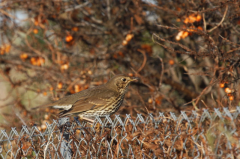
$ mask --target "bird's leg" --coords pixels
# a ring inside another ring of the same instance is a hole
[[[89,118],[83,117],[82,116],[82,120],[85,120],[91,123],[92,125],[94,122],[94,120]]]
[[[78,118],[79,116],[80,120],[84,120],[90,122],[90,124],[93,124],[94,122],[95,121],[91,119],[83,116],[82,115],[78,115]]]
[[[82,115],[78,115],[78,118],[79,116],[80,120],[84,120],[88,122],[90,122],[88,123],[92,126],[90,127],[93,127],[94,120],[83,116]],[[100,131],[101,127],[101,124],[99,123],[97,123],[95,127],[95,131]]]

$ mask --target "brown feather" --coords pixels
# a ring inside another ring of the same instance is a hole
[[[110,114],[116,111],[122,103],[123,99],[129,83],[132,81],[136,80],[136,79],[121,75],[116,75],[118,76],[115,76],[111,79],[105,84],[89,89],[67,96],[64,97],[59,100],[49,104],[43,105],[33,108],[32,109],[44,108],[51,107],[58,109],[62,109],[64,110],[59,113],[60,117],[61,117],[72,114],[77,114],[89,116],[94,116],[98,114],[100,115],[103,114]],[[98,113],[93,113],[96,112]]]
[[[71,114],[81,113],[89,110],[93,110],[98,108],[104,105],[105,105],[112,100],[112,97],[116,96],[117,92],[112,90],[106,89],[97,89],[93,96],[87,98],[81,99],[77,101],[73,104],[72,108],[63,112],[62,111],[60,116],[65,116]],[[106,92],[107,94],[104,93]],[[96,96],[97,95],[99,96]]]

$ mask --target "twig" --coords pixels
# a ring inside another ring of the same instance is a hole
[[[17,112],[15,112],[16,115],[20,120],[23,124],[27,126],[26,122],[25,122]],[[13,110],[14,110],[14,109],[13,108]]]
[[[144,60],[143,58],[143,62],[141,66],[137,71],[138,72],[140,72],[144,67],[146,63],[147,59],[145,51],[139,49],[136,51],[138,51],[143,54]]]
[[[162,84],[162,80],[164,71],[164,66],[163,61],[161,57],[158,57],[161,63],[162,67],[160,78],[159,84],[159,88],[160,88]]]
[[[226,5],[226,8],[222,19],[218,25],[207,31],[207,32],[211,32],[220,26],[223,22],[226,16],[226,14],[228,10],[228,5]]]
[[[66,9],[65,12],[69,12],[80,8],[84,7],[90,3],[90,1],[86,1],[86,2],[80,5],[75,6],[72,8]]]
[[[107,0],[107,13],[109,21],[111,18],[110,9],[111,11],[110,4],[109,0]]]
[[[45,148],[44,149],[44,159],[46,159],[46,152],[49,145],[51,139],[54,131],[52,131],[49,139],[48,140],[48,141]]]
[[[203,18],[204,30],[204,31],[208,30],[206,29],[207,27],[205,26],[207,26],[205,17],[205,13],[203,13]],[[204,8],[203,7],[203,9],[204,9]]]
[[[160,40],[165,42],[169,42],[168,43],[176,45],[182,48],[183,49],[184,49],[190,53],[186,53],[189,55],[191,54],[196,55],[196,52],[179,43],[174,42],[164,39],[157,35],[158,34],[153,33],[153,36],[154,36]],[[164,48],[168,48],[164,45],[164,46],[161,44],[155,41],[154,38],[151,38],[154,40],[152,41],[164,47]],[[176,50],[173,49],[169,49],[174,52]]]
[[[199,101],[201,96],[205,93],[208,88],[214,85],[215,81],[214,83],[214,79],[212,79],[207,87],[203,89],[203,90],[200,94],[196,99],[196,104],[195,102],[196,106],[198,102]]]

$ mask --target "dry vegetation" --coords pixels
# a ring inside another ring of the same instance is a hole
[[[117,113],[124,118],[128,113],[133,117],[140,113],[145,116],[149,113],[155,115],[159,112],[179,114],[182,110],[188,112],[195,110],[201,116],[202,108],[207,108],[210,112],[216,108],[222,110],[224,106],[234,112],[240,100],[239,89],[240,58],[239,54],[240,46],[239,42],[240,32],[240,2],[236,0],[209,0],[187,1],[183,0],[175,1],[157,0],[153,1],[133,0],[104,0],[100,1],[68,0],[64,1],[48,0],[1,0],[0,5],[0,100],[0,128],[8,130],[13,126],[20,130],[22,125],[32,126],[35,122],[41,131],[46,129],[45,121],[51,123],[57,112],[50,109],[34,112],[28,111],[33,107],[62,97],[106,82],[112,74],[118,74],[122,73],[140,78],[140,82],[132,84],[125,98],[125,102]],[[163,131],[159,129],[153,129],[152,132]],[[139,138],[149,134],[139,134]],[[205,153],[210,148],[205,145]],[[163,153],[157,150],[156,149],[156,153]],[[207,136],[207,130],[203,133]]]
[[[7,136],[0,132],[0,140],[5,141],[0,144],[2,152],[3,158],[14,157],[19,158],[23,157],[32,158],[61,158],[60,155],[66,157],[62,150],[69,153],[70,158],[133,158],[211,158],[239,158],[239,131],[235,128],[239,123],[240,111],[234,113],[238,116],[230,115],[228,110],[221,112],[215,110],[213,114],[205,110],[197,113],[183,113],[178,117],[172,115],[167,115],[160,114],[155,117],[151,116],[145,117],[139,115],[135,118],[128,116],[122,121],[120,117],[116,116],[114,120],[108,119],[102,122],[98,117],[94,125],[89,126],[88,123],[79,123],[79,121],[68,122],[60,127],[55,121],[45,129],[47,130],[40,132],[36,126],[31,128],[23,127],[20,133],[15,133],[16,131],[13,127],[10,134]],[[67,141],[70,145],[63,145]]]

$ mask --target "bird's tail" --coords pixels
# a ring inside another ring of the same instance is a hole
[[[31,112],[32,111],[40,109],[44,109],[50,107],[54,106],[53,105],[52,103],[50,104],[46,104],[38,106],[31,108]]]

